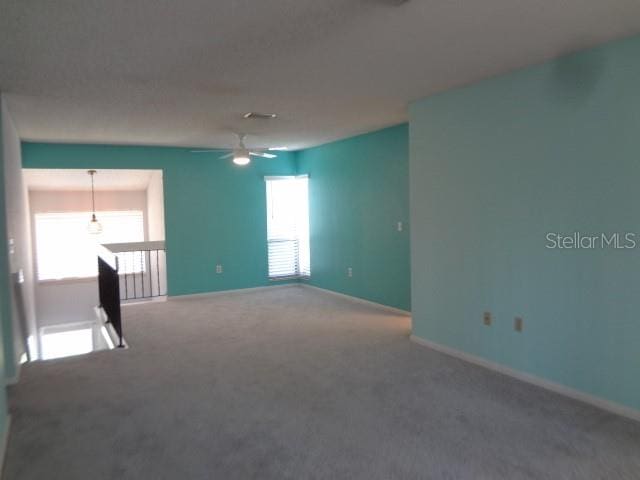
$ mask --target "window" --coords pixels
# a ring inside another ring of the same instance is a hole
[[[35,213],[35,228],[38,280],[53,280],[69,278],[97,277],[97,244],[135,242],[144,241],[144,217],[142,211],[110,211],[95,213],[104,229],[101,234],[93,235],[88,232],[88,223],[91,217],[91,212],[52,213]]]
[[[268,270],[270,279],[298,278],[310,276],[310,255],[309,232],[308,203],[308,176],[288,176],[286,177],[266,177],[267,207]]]

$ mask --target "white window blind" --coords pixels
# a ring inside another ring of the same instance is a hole
[[[38,280],[52,280],[70,278],[83,278],[97,276],[97,244],[112,243],[137,242],[144,241],[144,217],[142,211],[108,211],[95,213],[103,228],[102,233],[97,235],[90,234],[87,229],[92,212],[35,213],[35,231]],[[142,265],[136,268],[145,268],[139,261],[134,263]]]
[[[266,177],[267,207],[268,270],[270,279],[278,279],[310,276],[309,212],[308,205],[308,176],[288,176],[286,177]]]

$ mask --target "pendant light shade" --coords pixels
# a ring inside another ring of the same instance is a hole
[[[103,228],[100,222],[99,223],[95,215],[96,214],[92,214],[92,217],[88,225],[88,230],[90,234],[96,235],[101,233]]]
[[[91,177],[91,183],[92,205],[92,216],[90,221],[88,225],[88,230],[90,234],[95,235],[100,234],[103,230],[102,226],[96,217],[95,210],[95,202],[94,179],[94,175],[96,174],[96,170],[89,170],[88,173]]]

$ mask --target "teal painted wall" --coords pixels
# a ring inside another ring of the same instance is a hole
[[[299,152],[280,152],[277,160],[254,160],[249,168],[239,168],[228,161],[219,161],[216,154],[196,155],[179,148],[23,143],[23,164],[25,168],[143,168],[163,170],[169,294],[177,295],[242,288],[273,284],[267,280],[267,262],[264,175],[311,173],[310,206],[312,262],[312,284],[406,310],[410,310],[408,196],[408,126],[402,125]],[[224,275],[215,275],[216,263],[224,265]],[[353,278],[346,277],[347,266],[353,267]],[[404,230],[398,233],[396,224],[403,221]]]
[[[408,142],[408,127],[406,124],[297,152],[297,172],[310,174],[311,284],[323,288],[406,310],[411,310],[409,252]],[[353,267],[353,277],[347,277],[347,267]],[[403,232],[397,231],[397,222],[403,222]]]
[[[2,337],[0,345],[0,431],[2,436],[7,426],[7,400],[5,387],[7,379],[15,375],[14,369],[7,373],[7,365],[13,365],[13,340],[11,315],[9,271],[7,232],[6,206],[4,182],[4,123],[4,110],[0,104],[0,324],[1,328],[0,333]],[[11,356],[7,357],[5,353],[7,344],[11,349]]]
[[[278,152],[278,159],[255,159],[245,168],[236,167],[230,160],[218,160],[219,153],[205,154],[194,154],[183,148],[23,143],[23,164],[25,168],[163,169],[168,289],[171,296],[269,285],[267,266],[265,176],[295,174],[294,154],[290,152]],[[215,274],[215,264],[223,264],[224,274]]]
[[[547,250],[546,232],[568,233],[640,232],[638,193],[640,178],[640,36],[419,101],[410,106],[410,171],[412,235],[412,296],[414,334],[630,407],[640,408],[640,250]],[[517,314],[524,317],[524,333],[513,332],[513,319]],[[484,310],[494,313],[494,325],[489,328],[481,325]]]

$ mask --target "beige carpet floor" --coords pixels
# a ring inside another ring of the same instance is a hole
[[[640,479],[640,424],[444,355],[408,341],[410,319],[317,291],[296,286],[126,307],[124,322],[129,350],[98,352],[81,357],[26,365],[20,383],[10,389],[12,426],[4,473],[5,480],[200,479],[602,479]]]

